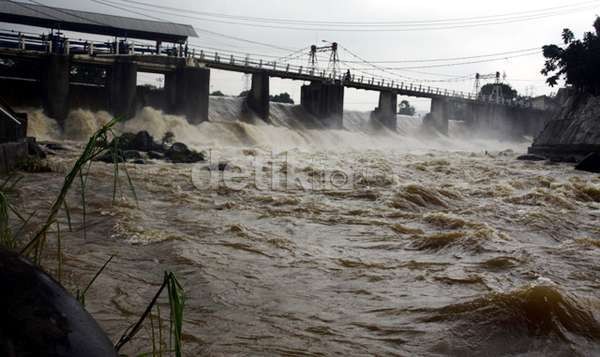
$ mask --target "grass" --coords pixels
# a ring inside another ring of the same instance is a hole
[[[137,335],[141,329],[146,318],[150,318],[151,323],[152,341],[153,348],[152,355],[162,356],[163,352],[162,348],[163,342],[159,305],[157,303],[164,290],[167,289],[170,310],[169,347],[169,352],[173,352],[178,357],[182,357],[182,337],[183,315],[185,300],[184,291],[173,272],[165,272],[162,284],[145,310],[136,323],[126,330],[115,346],[115,350],[118,352]],[[156,355],[156,332],[153,324],[151,314],[155,305],[157,309],[159,322],[158,325],[158,334],[159,338],[158,342],[159,350]]]
[[[33,236],[20,250],[20,254],[31,258],[35,264],[40,265],[45,248],[48,234],[56,233],[57,249],[57,279],[61,282],[63,273],[63,249],[60,225],[57,218],[62,209],[66,214],[69,231],[73,231],[70,210],[66,200],[69,191],[78,177],[81,188],[80,196],[83,209],[83,234],[86,239],[86,190],[92,162],[98,157],[109,149],[109,135],[115,136],[114,144],[118,146],[118,138],[114,133],[112,129],[119,120],[115,118],[101,128],[91,136],[82,153],[66,176],[60,191],[43,223]],[[151,326],[153,347],[151,356],[161,356],[165,353],[173,353],[178,357],[182,356],[182,333],[184,302],[184,290],[173,273],[165,272],[163,283],[144,313],[135,325],[124,334],[115,347],[116,351],[131,340],[140,330],[143,322],[151,313],[155,305],[157,313],[157,327],[151,317]],[[19,244],[18,238],[31,219],[35,216],[36,212],[32,213],[26,218],[16,209],[11,205],[7,197],[7,193],[12,191],[22,178],[10,176],[0,186],[0,245],[11,250],[16,250]],[[164,349],[162,322],[160,308],[157,302],[160,294],[167,289],[170,310],[169,349]],[[77,291],[77,300],[84,306],[87,292],[113,259],[112,255],[82,291]],[[116,199],[116,192],[121,189],[119,179],[120,169],[116,154],[119,150],[113,150],[114,158],[114,173],[113,204]],[[22,226],[14,233],[10,226],[9,212],[13,213],[22,222]],[[125,166],[123,168],[128,184],[137,205],[138,198],[131,178]],[[51,233],[50,228],[56,224],[56,231]]]
[[[96,273],[94,277],[93,277],[83,291],[78,290],[76,295],[76,299],[79,301],[82,306],[85,306],[85,297],[87,293],[90,288],[112,260],[115,256],[111,256],[104,264]]]

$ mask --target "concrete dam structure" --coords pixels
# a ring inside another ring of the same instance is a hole
[[[252,85],[244,104],[259,117],[269,123],[269,78],[282,78],[303,81],[300,106],[321,121],[321,128],[343,129],[344,89],[349,88],[379,92],[379,100],[371,118],[393,131],[397,126],[397,95],[431,99],[431,112],[424,121],[440,132],[448,134],[448,120],[461,120],[475,129],[501,131],[508,134],[533,136],[539,132],[551,116],[548,112],[533,109],[512,101],[494,101],[473,94],[390,80],[360,77],[334,69],[330,72],[273,61],[189,50],[186,43],[189,36],[197,36],[191,26],[136,19],[102,15],[101,20],[110,24],[105,27],[84,22],[96,14],[32,5],[27,8],[41,7],[37,12],[26,11],[7,2],[0,7],[0,20],[33,26],[57,26],[62,29],[95,34],[109,34],[116,37],[113,43],[101,43],[90,40],[74,40],[58,35],[38,36],[12,32],[0,34],[0,58],[5,65],[0,68],[0,95],[12,106],[38,106],[43,108],[46,114],[61,123],[71,109],[105,110],[116,116],[130,119],[141,107],[149,106],[171,114],[182,115],[195,124],[208,120],[210,81],[210,70],[215,69],[252,74]],[[138,86],[137,72],[164,74],[164,88],[160,89]],[[135,37],[156,43],[155,47],[134,45],[119,39]],[[51,20],[40,14],[52,14]],[[171,43],[171,47],[163,47],[163,42]]]

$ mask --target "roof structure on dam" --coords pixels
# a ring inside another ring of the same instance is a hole
[[[177,43],[184,43],[190,37],[198,37],[193,27],[189,25],[141,19],[68,9],[31,4],[4,0],[0,0],[0,22],[12,23],[17,24],[79,32],[166,42]]]

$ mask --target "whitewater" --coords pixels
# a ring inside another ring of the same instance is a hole
[[[171,131],[177,140],[208,154],[209,163],[177,164],[149,160],[146,165],[126,164],[136,190],[137,204],[123,183],[113,203],[113,166],[102,163],[92,165],[87,188],[87,237],[79,229],[64,233],[64,282],[71,291],[85,284],[110,255],[116,256],[86,297],[86,307],[115,341],[138,317],[161,282],[164,270],[176,272],[186,292],[183,341],[186,355],[277,355],[300,356],[347,355],[487,356],[491,355],[588,356],[600,354],[600,175],[574,171],[571,165],[515,160],[529,145],[527,138],[518,142],[495,139],[493,133],[472,133],[459,122],[451,122],[449,137],[425,129],[418,118],[398,116],[398,131],[389,131],[372,120],[369,113],[345,111],[343,130],[325,130],[299,106],[271,104],[271,123],[248,117],[239,98],[210,98],[210,120],[197,125],[150,108],[142,108],[136,117],[117,126],[118,133],[146,130],[158,140]],[[63,128],[38,110],[29,108],[29,134],[42,141],[61,142],[65,149],[48,159],[53,173],[26,174],[18,187],[21,208],[31,211],[48,208],[61,186],[64,175],[90,134],[112,118],[106,112],[72,111]],[[151,335],[147,327],[125,353],[137,354],[151,351]],[[68,198],[74,227],[80,225],[83,213],[77,187]],[[228,163],[226,171],[216,173],[210,166],[220,162]],[[61,226],[67,227],[67,217],[60,216]]]

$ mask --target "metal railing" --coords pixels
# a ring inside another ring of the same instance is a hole
[[[278,72],[283,78],[287,72],[291,77],[303,76],[320,80],[338,81],[343,84],[362,88],[370,87],[374,90],[391,90],[417,96],[421,94],[425,96],[437,96],[455,99],[467,100],[511,106],[530,106],[529,101],[498,100],[490,96],[479,96],[474,93],[452,90],[424,85],[420,83],[397,81],[378,76],[356,75],[346,75],[353,68],[343,68],[337,71],[325,68],[298,65],[287,62],[280,62],[258,58],[214,51],[206,51],[197,47],[188,48],[188,46],[159,47],[123,39],[119,41],[107,42],[79,39],[71,39],[55,34],[36,34],[6,30],[0,30],[0,48],[11,48],[24,51],[39,51],[48,53],[75,54],[86,54],[91,56],[114,55],[131,55],[142,56],[146,55],[179,57],[205,64],[226,65],[236,67],[242,71],[253,72],[259,70]]]

